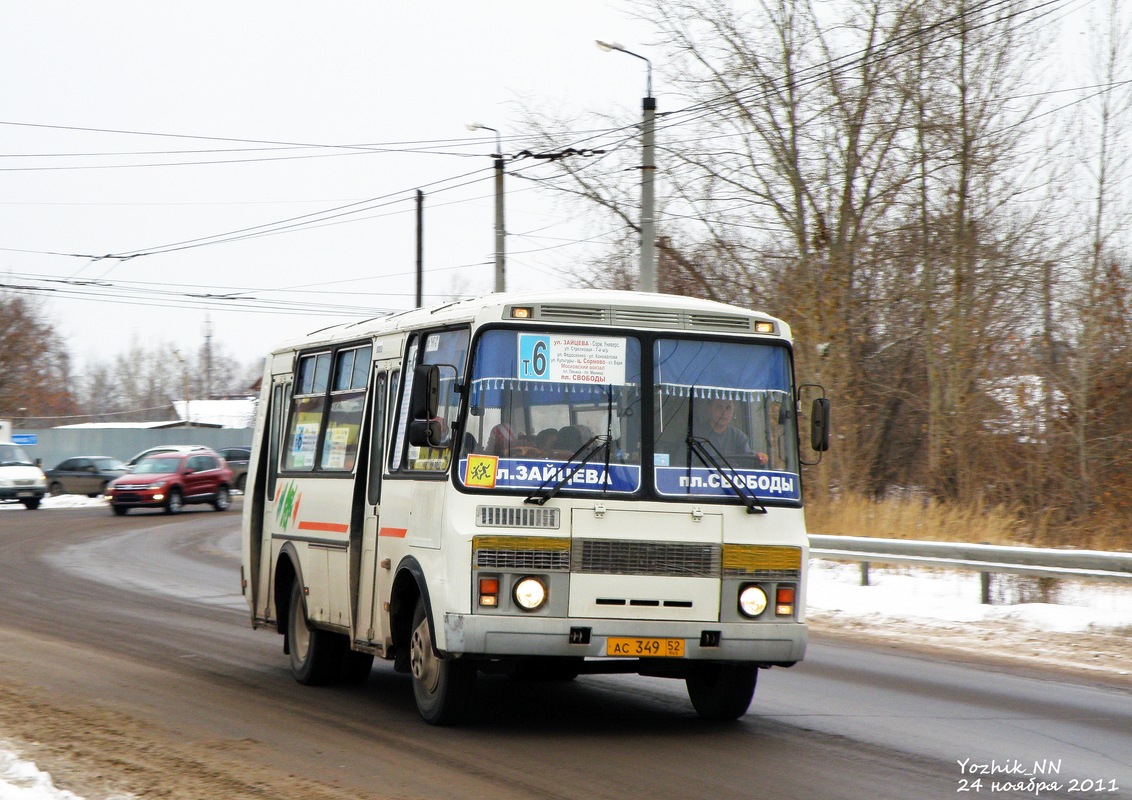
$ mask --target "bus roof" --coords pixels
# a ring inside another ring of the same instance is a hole
[[[530,319],[552,324],[601,325],[625,328],[640,328],[711,333],[756,333],[755,322],[772,322],[775,337],[789,339],[790,327],[781,320],[763,313],[714,301],[675,295],[617,290],[585,289],[556,290],[495,293],[423,308],[403,311],[328,327],[283,342],[276,352],[305,348],[321,344],[421,328],[475,322],[479,324],[512,319],[511,308],[530,308]]]

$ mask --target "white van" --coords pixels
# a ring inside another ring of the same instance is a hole
[[[38,508],[47,490],[47,481],[43,472],[19,445],[9,442],[0,441],[0,502],[18,500],[27,508],[33,510]]]

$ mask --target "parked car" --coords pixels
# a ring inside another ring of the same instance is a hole
[[[110,481],[128,472],[128,468],[118,459],[105,456],[79,456],[66,459],[53,469],[45,471],[48,493],[53,496],[64,494],[82,494],[92,497],[96,497],[103,493]]]
[[[149,448],[136,454],[125,463],[126,469],[133,469],[140,460],[152,455],[168,453],[180,453],[198,451],[207,451],[210,449],[202,445],[166,445]]]
[[[124,515],[132,508],[162,508],[169,514],[179,513],[187,503],[209,503],[218,511],[226,511],[230,506],[230,492],[232,484],[232,473],[218,453],[205,447],[186,452],[168,452],[145,457],[138,461],[132,471],[112,481],[105,493],[115,515]]]
[[[233,483],[234,488],[242,492],[246,489],[246,479],[251,451],[251,447],[228,447],[218,451],[234,474]]]
[[[0,501],[17,500],[30,510],[38,509],[46,490],[46,479],[37,462],[33,462],[19,445],[7,442],[0,442]]]

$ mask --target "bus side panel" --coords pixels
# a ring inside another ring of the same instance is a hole
[[[434,598],[434,608],[447,608],[449,576],[445,574],[441,550],[444,521],[444,504],[447,482],[435,480],[394,480],[385,480],[382,490],[382,512],[377,539],[377,561],[389,560],[390,568],[378,570],[372,613],[379,622],[380,635],[390,636],[389,614],[384,605],[389,602],[398,567],[410,553],[424,570],[426,585],[420,589]],[[435,626],[442,629],[443,619],[433,619]]]
[[[351,628],[351,607],[349,595],[349,534],[354,480],[350,474],[341,477],[323,478],[284,476],[280,478],[275,502],[268,504],[269,525],[273,533],[275,557],[287,540],[293,542],[300,561],[299,567],[307,593],[307,611],[312,621],[346,629]]]

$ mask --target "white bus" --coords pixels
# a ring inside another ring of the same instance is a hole
[[[267,359],[244,508],[242,583],[254,627],[267,626],[282,634],[293,674],[301,684],[365,681],[376,655],[409,674],[420,715],[431,724],[450,724],[467,716],[478,672],[570,679],[582,673],[635,673],[684,679],[695,711],[706,718],[733,719],[747,712],[760,668],[791,665],[803,658],[807,639],[804,611],[808,549],[800,486],[799,401],[788,325],[773,317],[728,305],[673,296],[605,291],[498,294],[321,330],[275,350]],[[828,446],[828,400],[814,399],[809,445],[820,452]]]

